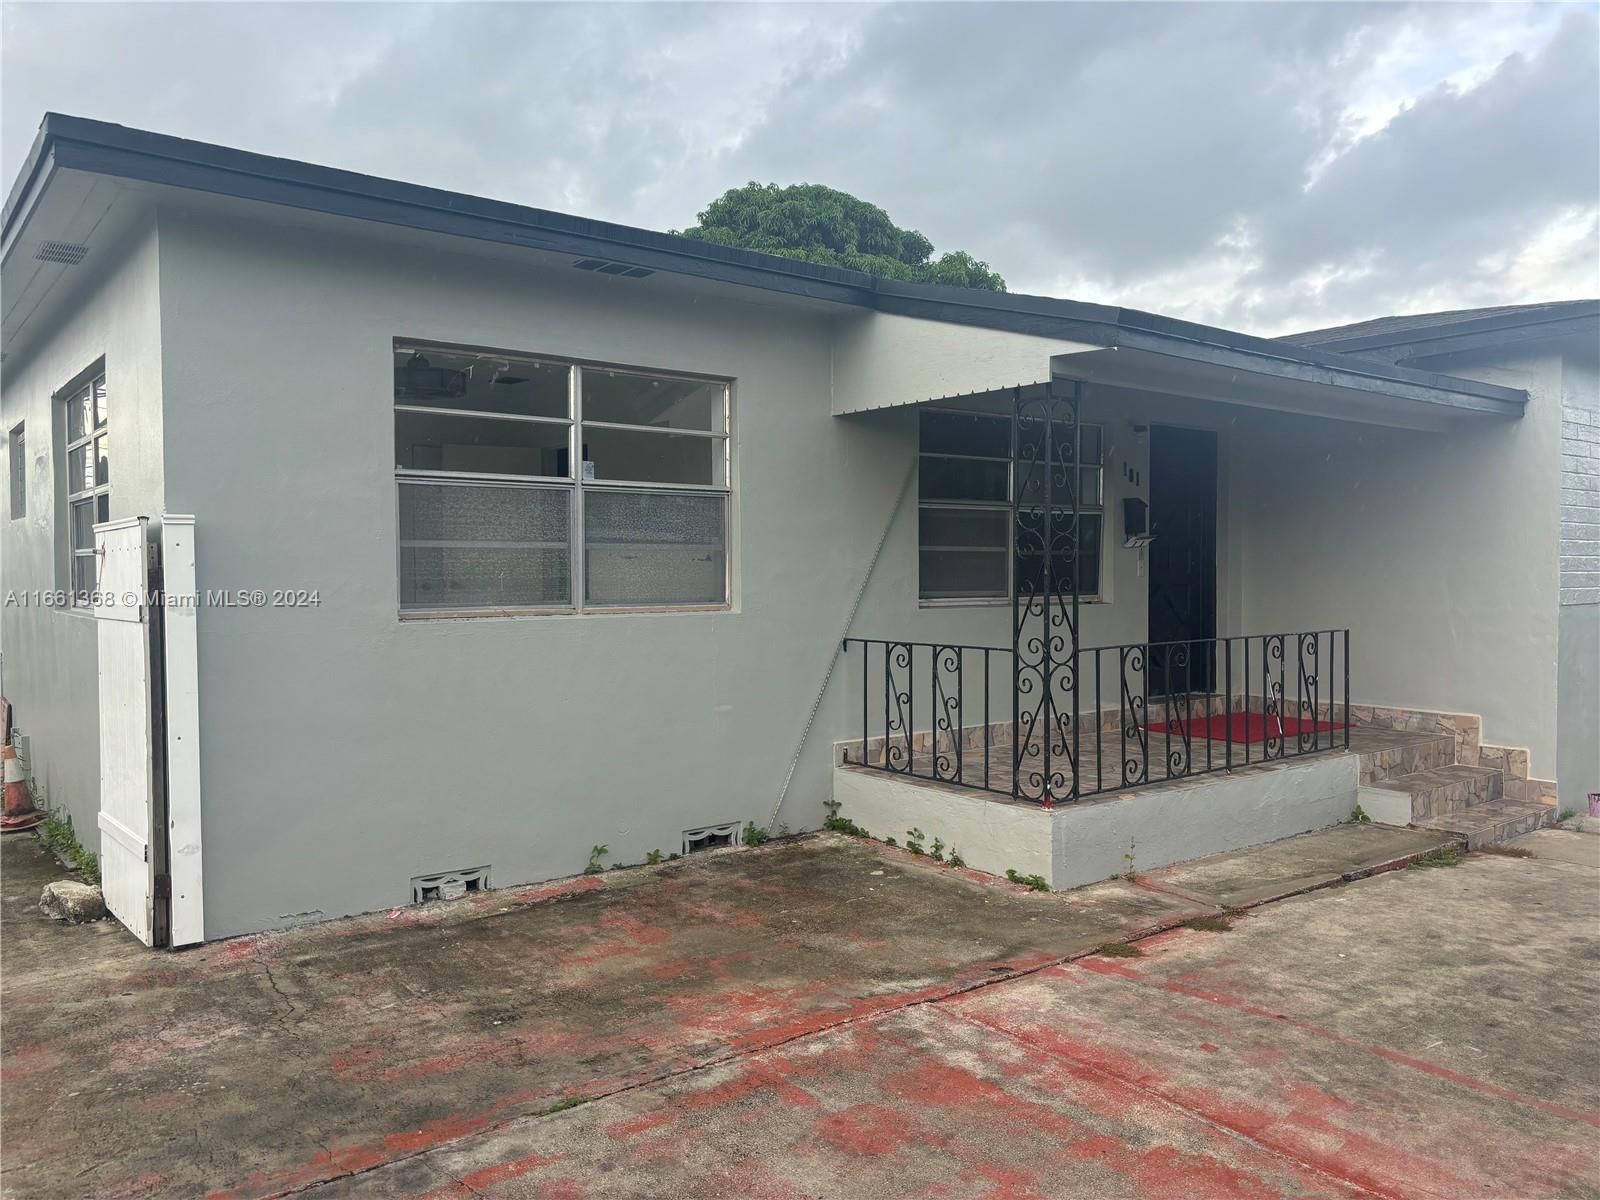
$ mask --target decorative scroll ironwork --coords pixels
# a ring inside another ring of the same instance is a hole
[[[1319,637],[1313,633],[1303,633],[1297,636],[1298,708],[1301,721],[1297,734],[1297,745],[1302,754],[1320,745],[1317,698]]]
[[[930,649],[933,724],[931,746],[933,779],[961,781],[964,729],[962,717],[963,699],[962,661],[963,647],[934,645]]]
[[[1271,635],[1263,639],[1263,720],[1264,724],[1263,759],[1284,758],[1286,746],[1283,724],[1284,664],[1285,640],[1284,635]],[[1273,664],[1277,664],[1278,676],[1273,678]]]
[[[1055,381],[1041,388],[1016,388],[1013,395],[1012,504],[1013,552],[1013,795],[1047,804],[1079,796],[1078,668],[1080,417],[1080,384]]]
[[[846,744],[846,763],[1021,797],[1048,804],[1263,762],[1344,749],[1350,746],[1350,631],[1323,631],[1082,649],[1082,662],[1094,664],[1081,680],[1057,660],[1050,640],[1025,646],[1032,655],[1018,671],[1013,648],[846,638],[845,648],[862,647],[859,705],[860,737]],[[1017,687],[1010,728],[990,687],[1008,674]],[[1297,692],[1286,695],[1288,649],[1293,642]],[[1226,680],[1219,693],[1196,679],[1217,679]],[[1028,737],[1031,745],[1008,744],[1008,734]],[[1080,714],[1094,729],[1081,734]]]
[[[915,766],[913,687],[914,668],[913,647],[908,643],[884,643],[884,741],[883,764],[888,770],[910,774]]]

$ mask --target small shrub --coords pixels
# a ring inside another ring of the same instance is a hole
[[[68,818],[64,818],[55,811],[46,811],[43,822],[38,826],[39,841],[53,854],[67,862],[84,877],[86,883],[97,884],[101,881],[98,858],[79,843]]]
[[[932,842],[929,854],[935,861],[944,862],[945,860],[944,852],[945,843],[939,838],[935,837]]]
[[[1044,892],[1050,892],[1050,886],[1044,878],[1037,874],[1024,875],[1009,867],[1005,873],[1006,879],[1014,884],[1027,887],[1035,891]]]
[[[646,861],[647,865],[659,865],[663,860],[663,852],[659,849],[653,849],[647,853]]]
[[[752,820],[745,825],[742,837],[743,844],[749,847],[758,847],[768,840],[770,835],[766,829],[757,826]]]
[[[583,874],[600,874],[604,869],[603,860],[609,853],[609,846],[602,844],[597,844],[592,847],[589,859]]]
[[[923,844],[924,835],[920,829],[912,828],[906,832],[905,848],[912,853],[921,856],[926,854]]]
[[[860,837],[869,837],[869,832],[851,820],[840,815],[841,802],[833,797],[823,803],[828,815],[824,822],[824,828],[829,831]]]
[[[1353,809],[1349,822],[1351,823],[1371,823],[1371,818],[1364,810],[1358,800]]]
[[[947,860],[949,866],[959,868],[965,868],[967,864],[956,849],[952,845]]]

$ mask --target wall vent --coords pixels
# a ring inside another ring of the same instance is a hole
[[[735,845],[739,834],[740,824],[733,822],[684,831],[682,853],[688,854],[698,851]]]
[[[444,872],[414,877],[411,881],[413,903],[419,904],[437,900],[453,900],[472,892],[487,890],[489,866]]]
[[[643,278],[654,274],[654,270],[610,261],[592,258],[584,258],[574,262],[572,266],[578,269],[609,275],[613,275],[629,278]]]
[[[67,265],[79,265],[88,253],[88,247],[82,244],[51,240],[45,240],[39,247],[35,256],[38,261],[56,263]]]

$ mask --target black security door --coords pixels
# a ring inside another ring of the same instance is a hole
[[[1149,519],[1154,538],[1149,548],[1148,604],[1149,656],[1148,684],[1151,695],[1211,691],[1215,673],[1217,440],[1214,432],[1158,425],[1151,428]]]

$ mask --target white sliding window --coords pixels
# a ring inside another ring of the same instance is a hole
[[[729,386],[724,382],[504,353],[397,343],[395,354],[396,469],[399,494],[400,599],[402,611],[446,613],[572,610],[585,608],[718,606],[727,603],[728,410]]]

